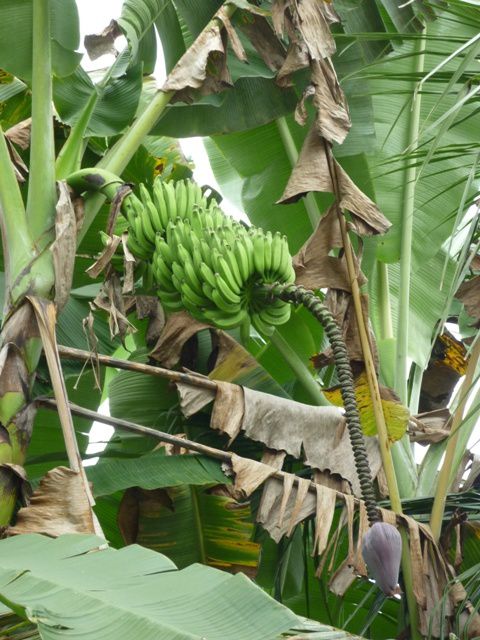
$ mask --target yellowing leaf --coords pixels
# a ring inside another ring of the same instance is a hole
[[[400,439],[406,431],[410,414],[407,408],[400,403],[395,397],[392,391],[386,387],[381,387],[380,392],[382,399],[382,404],[388,433],[390,441],[394,442]],[[355,379],[355,384],[356,398],[359,410],[362,429],[363,433],[368,436],[372,436],[377,434],[375,418],[366,376],[364,371]],[[340,389],[340,387],[336,387],[323,392],[329,401],[338,406],[343,406]]]

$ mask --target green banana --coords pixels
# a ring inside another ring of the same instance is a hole
[[[230,329],[240,325],[246,320],[247,314],[246,310],[242,308],[239,311],[232,315],[228,316],[222,311],[218,309],[212,310],[205,310],[203,313],[206,319],[222,329]]]
[[[162,180],[159,178],[157,178],[154,183],[153,194],[153,198],[155,206],[158,212],[161,223],[161,229],[163,233],[165,233],[169,220],[168,211],[165,196],[164,188]]]
[[[238,294],[234,292],[221,275],[218,272],[216,275],[216,288],[223,298],[227,304],[236,305],[241,304],[242,298]]]
[[[252,239],[253,245],[253,255],[255,271],[261,276],[263,276],[265,272],[265,245],[263,233],[261,229],[258,229],[254,234]]]

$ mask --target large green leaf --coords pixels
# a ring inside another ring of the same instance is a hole
[[[213,459],[195,455],[165,455],[162,450],[156,450],[139,458],[127,459],[104,460],[94,466],[86,468],[89,480],[93,483],[93,492],[96,497],[113,493],[120,490],[135,486],[145,489],[153,489],[171,487],[184,484],[197,485],[227,483],[228,479],[221,470],[221,463]]]
[[[132,512],[135,508],[137,515],[131,529],[135,532],[130,539],[144,546],[164,553],[181,568],[196,562],[235,572],[239,570],[251,575],[255,574],[259,557],[259,545],[252,542],[253,526],[249,503],[241,504],[235,501],[220,488],[218,489],[184,484],[166,489],[153,491],[131,490],[125,497],[125,505],[123,511],[128,511],[128,523],[132,520]]]
[[[377,204],[394,225],[378,245],[378,255],[383,261],[392,262],[399,260],[404,198],[403,191],[407,167],[413,165],[418,167],[415,195],[413,227],[413,271],[419,271],[431,257],[435,256],[452,231],[458,207],[461,201],[467,178],[475,157],[477,149],[470,149],[470,144],[480,126],[480,115],[475,99],[462,106],[448,130],[441,132],[441,140],[436,140],[435,131],[428,133],[427,128],[458,102],[460,90],[478,71],[472,62],[452,86],[448,85],[461,60],[457,57],[433,75],[420,92],[421,104],[420,127],[417,153],[404,153],[408,146],[408,137],[412,123],[412,93],[420,77],[413,71],[418,55],[414,50],[414,42],[410,41],[403,44],[384,60],[364,69],[359,75],[370,81],[374,104],[375,122],[379,148],[377,153],[369,159]],[[457,49],[462,40],[466,41],[477,33],[476,26],[458,22],[447,14],[428,26],[425,45],[424,74],[428,73]],[[424,165],[427,153],[435,149],[428,165]],[[473,197],[479,186],[473,183],[469,196]],[[442,92],[447,89],[447,94],[442,97]]]
[[[0,5],[0,67],[27,81],[31,80],[32,60],[32,35],[33,13],[33,0],[1,0]],[[81,55],[75,52],[79,44],[79,25],[76,0],[50,0],[51,24],[52,62],[55,75],[62,76],[71,74],[80,62]]]
[[[95,85],[87,73],[80,67],[72,74],[67,77],[57,79],[54,83],[54,101],[61,120],[72,127],[78,121],[90,99],[97,94],[96,103],[85,131],[85,136],[111,136],[122,132],[132,120],[136,111],[142,87],[142,69],[140,65],[128,67],[125,73],[118,77],[111,77],[108,82]]]
[[[235,82],[233,87],[214,97],[210,96],[197,103],[191,105],[179,104],[167,107],[165,114],[153,128],[152,133],[156,135],[165,135],[177,137],[206,136],[216,134],[223,134],[235,131],[242,131],[257,127],[290,113],[295,108],[296,98],[293,90],[282,90],[275,84],[274,80],[262,77],[241,77]]]
[[[244,576],[240,574],[233,576],[211,568],[195,565],[180,571],[165,556],[137,546],[131,546],[118,551],[109,548],[89,554],[103,541],[95,536],[71,535],[52,540],[38,535],[24,535],[0,541],[0,597],[25,618],[36,621],[43,639],[50,640],[69,637],[108,640],[164,638],[168,640],[193,640],[202,638],[240,640],[273,639],[299,622],[297,617],[284,607],[273,600]]]

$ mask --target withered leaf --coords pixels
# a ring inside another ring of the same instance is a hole
[[[55,537],[65,534],[78,533],[96,533],[91,506],[87,497],[80,474],[73,471],[66,467],[58,467],[48,472],[41,480],[38,488],[31,497],[30,505],[19,510],[15,526],[9,529],[9,534],[40,533]]]
[[[426,445],[441,441],[450,436],[450,427],[451,414],[447,407],[433,411],[427,412],[410,417],[409,428],[409,437],[412,442],[417,442],[422,445]]]
[[[335,289],[329,289],[325,299],[325,304],[332,313],[338,326],[341,328],[344,340],[346,344],[350,361],[353,363],[363,363],[363,353],[352,296],[347,292]],[[368,310],[368,296],[365,294],[361,294],[361,301],[365,325],[368,329],[370,348],[374,358],[375,366],[378,367],[378,357],[375,339],[373,332],[370,325]],[[322,353],[312,357],[312,361],[315,367],[320,368],[333,361],[332,349],[330,347]]]
[[[216,381],[217,387],[214,406],[211,417],[211,428],[222,430],[230,436],[230,443],[236,438],[242,426],[244,409],[244,401],[243,388],[240,386],[221,381]]]
[[[189,100],[190,89],[202,89],[202,93],[210,93],[223,90],[227,86],[231,86],[231,80],[226,63],[225,31],[218,22],[211,21],[199,35],[194,42],[180,59],[170,73],[161,90],[165,92],[175,91],[177,100]]]
[[[65,182],[58,182],[58,199],[56,207],[55,228],[55,240],[49,249],[53,255],[53,259],[55,275],[55,301],[58,312],[62,309],[68,301],[70,293],[73,277],[75,260],[77,233],[76,218],[73,205],[68,188]]]
[[[158,340],[166,324],[165,315],[162,307],[157,296],[136,296],[136,311],[138,319],[143,319],[148,318],[149,321],[145,339],[148,346],[155,344]]]
[[[107,244],[98,258],[85,272],[92,278],[96,278],[107,268],[121,241],[121,236],[113,235],[107,239]]]
[[[227,32],[230,44],[237,58],[243,62],[247,62],[248,61],[246,53],[242,43],[232,24],[228,15],[224,7],[221,7],[218,14]]]
[[[85,48],[91,60],[95,60],[101,56],[107,54],[116,54],[117,52],[114,44],[115,40],[118,36],[122,35],[122,31],[115,20],[111,20],[108,26],[99,34],[90,34],[85,36],[84,43]]]
[[[272,14],[274,14],[274,26],[278,30],[282,20],[279,16],[279,7],[275,5],[280,5],[280,9],[284,10],[288,8],[293,24],[302,40],[307,46],[311,59],[318,60],[331,56],[336,50],[335,43],[328,24],[341,21],[330,3],[313,0],[301,0],[301,2],[294,0],[287,2],[282,1],[276,2],[272,9]],[[283,32],[283,25],[281,28]]]
[[[260,462],[241,457],[232,453],[232,466],[235,476],[234,488],[238,495],[244,498],[249,496],[275,472],[274,468]]]
[[[186,342],[194,335],[201,330],[208,329],[209,325],[198,321],[194,319],[186,312],[182,311],[170,315],[156,345],[152,351],[150,356],[156,360],[163,366],[167,368],[171,368],[177,364],[180,359],[182,350]]]
[[[129,298],[122,295],[122,288],[119,276],[112,270],[103,284],[100,292],[94,300],[93,306],[106,311],[108,315],[110,334],[112,339],[118,335],[123,341],[127,333],[131,333],[136,331],[135,327],[129,321],[127,317],[128,312],[135,302],[133,295]]]
[[[313,61],[311,68],[311,81],[314,87],[313,102],[316,109],[315,126],[318,134],[328,141],[341,144],[346,138],[351,126],[348,107],[344,93],[340,86],[334,69],[330,59]]]
[[[296,284],[304,286],[309,289],[331,288],[351,291],[351,289],[345,257],[336,257],[329,255],[331,250],[342,246],[342,240],[339,221],[336,212],[336,207],[332,206],[320,220],[315,230],[293,258],[293,265],[296,275]],[[365,282],[363,274],[361,274],[359,285]]]
[[[297,507],[294,519],[292,519],[293,512],[297,501],[297,489],[296,485],[288,494],[288,498],[284,501],[285,487],[284,482],[276,478],[270,478],[265,483],[261,500],[257,516],[257,520],[269,533],[273,540],[279,542],[284,535],[297,524],[315,513],[316,503],[315,495],[311,492],[307,492],[301,502]],[[280,508],[283,500],[284,502],[284,509]],[[288,476],[292,474],[284,474]]]
[[[188,418],[195,414],[215,399],[216,393],[214,390],[206,389],[179,382],[175,384],[179,393],[181,410],[184,416]]]
[[[5,137],[10,141],[18,145],[21,149],[26,150],[30,146],[31,126],[32,119],[30,117],[16,124],[5,131]]]
[[[275,34],[270,24],[265,17],[259,15],[251,14],[241,16],[237,23],[242,32],[245,33],[267,66],[273,71],[279,70],[282,66],[285,60],[285,51],[281,43]]]
[[[313,191],[335,193],[335,189],[330,172],[327,154],[326,142],[319,136],[314,123],[306,137],[297,163],[293,170],[284,192],[278,203],[283,204],[294,202],[307,193]],[[392,224],[383,215],[372,201],[356,186],[336,160],[332,158],[332,163],[337,173],[340,195],[340,207],[349,211],[352,215],[356,232],[362,235],[372,235],[386,232]]]
[[[307,46],[302,42],[294,40],[290,42],[285,60],[277,75],[276,81],[279,86],[284,87],[288,87],[292,85],[291,75],[298,70],[308,67],[310,63]]]
[[[324,486],[317,485],[316,490],[316,504],[315,527],[315,535],[313,548],[313,552],[320,556],[327,546],[328,538],[334,515],[336,500],[336,492]]]
[[[241,428],[250,439],[261,442],[270,449],[284,451],[298,458],[304,454],[306,464],[316,469],[327,470],[338,474],[351,483],[355,494],[359,494],[359,482],[355,469],[354,460],[348,433],[341,410],[335,407],[314,407],[243,387],[244,408],[242,413],[240,388],[229,393],[221,393],[216,396],[214,407],[215,427],[231,435],[238,432],[239,415],[243,414]],[[210,402],[213,395],[210,390],[192,388],[188,391],[189,385],[176,385],[182,390],[180,400],[182,411],[192,414],[191,407],[198,407],[197,411]],[[378,443],[375,438],[365,438],[373,477],[377,474],[381,465]],[[218,401],[222,404],[221,409],[215,407]],[[223,417],[221,422],[217,416]]]

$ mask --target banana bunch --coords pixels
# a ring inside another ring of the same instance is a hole
[[[290,316],[290,304],[280,301],[267,302],[260,288],[262,284],[294,282],[295,277],[286,237],[279,233],[264,232],[258,228],[247,228],[226,215],[215,201],[208,203],[199,186],[192,181],[165,182],[157,177],[151,195],[144,185],[140,185],[139,196],[132,194],[123,200],[122,209],[129,225],[129,249],[138,257],[150,265],[149,273],[152,277],[162,304],[168,310],[174,311],[185,308],[195,317],[224,329],[252,323],[263,334],[270,334],[275,326],[287,322]]]
[[[194,218],[198,209],[209,211],[218,209],[217,203],[212,203],[211,207],[207,206],[207,201],[200,187],[194,182],[188,179],[174,182],[165,182],[158,177],[154,182],[152,195],[144,185],[140,185],[139,198],[134,193],[124,199],[122,210],[129,223],[129,236],[128,245],[133,254],[144,260],[150,260],[156,246],[156,237],[158,233],[165,236],[169,223],[178,219]]]
[[[165,238],[158,234],[153,259],[153,275],[159,286],[158,294],[163,305],[170,310],[185,308],[196,318],[212,323],[224,330],[246,324],[251,321],[258,330],[266,334],[271,333],[274,326],[288,321],[290,314],[290,305],[281,301],[266,304],[265,295],[256,293],[256,285],[277,282],[293,282],[294,274],[286,238],[280,234],[263,233],[260,229],[249,230],[224,214],[218,207],[212,211],[199,211],[191,218],[178,219],[168,225]]]

